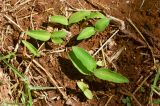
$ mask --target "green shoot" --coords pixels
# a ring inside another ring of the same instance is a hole
[[[78,34],[77,40],[87,39],[88,38],[95,34],[96,32],[94,28],[95,27],[86,27],[86,29],[85,27],[79,35]]]
[[[62,24],[63,25],[68,25],[68,19],[64,16],[58,15],[54,15],[56,16],[50,16],[49,18],[49,22],[58,23]]]
[[[105,30],[105,29],[109,24],[110,20],[107,18],[101,18],[103,19],[99,19],[95,24],[95,29],[97,32],[101,32]]]
[[[72,46],[72,50],[69,54],[69,57],[71,60],[73,64],[78,70],[80,72],[85,75],[89,75],[93,74],[94,75],[98,78],[104,80],[110,81],[116,83],[127,83],[130,81],[127,78],[118,73],[105,68],[96,69],[97,64],[96,64],[97,62],[93,59],[91,55],[83,49],[79,47],[74,46],[73,48]]]
[[[93,94],[92,93],[89,89],[89,86],[83,82],[82,81],[78,81],[77,84],[80,89],[81,89],[84,94],[88,99],[92,99],[93,98]]]
[[[87,20],[88,19],[101,18],[105,18],[105,16],[101,13],[97,11],[98,12],[91,12],[89,16],[87,16]]]
[[[69,52],[69,57],[73,64],[78,70],[79,72],[85,75],[90,75],[91,73],[82,63],[76,56],[74,52],[72,51]]]
[[[97,69],[94,71],[94,75],[98,78],[104,80],[110,81],[116,83],[128,83],[129,81],[127,78],[118,73],[114,71],[112,71],[108,69],[104,68],[99,68],[101,69]]]
[[[60,44],[63,43],[63,39],[61,38],[57,38],[51,37],[51,41],[56,44]]]
[[[55,31],[51,33],[51,37],[59,38],[63,38],[66,37],[67,33],[65,31],[61,30],[57,31]]]
[[[71,24],[79,22],[86,18],[86,17],[90,15],[91,12],[89,11],[80,11],[73,13],[69,18],[69,24]]]
[[[44,30],[29,30],[31,31],[27,31],[26,34],[33,38],[37,40],[44,41],[48,41],[50,39],[51,33],[48,32]]]
[[[91,72],[93,72],[96,68],[96,62],[92,56],[82,48],[74,46],[73,48],[72,46],[72,49],[75,55],[87,69]]]
[[[40,55],[40,54],[36,48],[30,43],[24,40],[22,40],[22,43],[28,48],[30,52],[34,54],[34,56],[35,56],[39,57]]]
[[[67,33],[65,31],[59,30],[61,31],[56,31],[51,33],[51,38],[52,42],[56,44],[60,44],[63,43],[63,39],[62,38],[66,37]]]
[[[122,101],[125,105],[126,103],[126,106],[132,106],[131,102],[131,98],[129,97],[125,97],[127,98],[123,98]]]

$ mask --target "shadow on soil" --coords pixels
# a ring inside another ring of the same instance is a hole
[[[80,73],[79,72],[72,64],[73,63],[69,60],[61,57],[58,57],[58,61],[59,61],[62,72],[70,79],[73,80],[79,80],[85,78],[85,76]]]

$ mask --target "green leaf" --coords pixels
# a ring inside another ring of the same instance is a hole
[[[67,34],[68,33],[62,30],[60,31],[56,31],[51,33],[51,39],[52,37],[57,38],[62,38],[66,37]]]
[[[84,92],[85,90],[89,88],[88,84],[83,83],[85,82],[79,81],[78,80],[77,84],[80,89]]]
[[[95,34],[96,30],[95,32],[94,27],[86,27],[86,28],[82,30],[80,34],[78,35],[77,40],[80,40],[88,38]]]
[[[49,18],[49,22],[59,23],[63,25],[68,25],[68,19],[64,16],[58,15],[54,15],[56,16],[50,16]]]
[[[87,89],[83,92],[84,94],[88,99],[92,99],[93,97],[93,96],[92,92],[88,89]]]
[[[48,32],[44,30],[29,30],[31,31],[27,31],[26,34],[33,38],[37,40],[44,41],[48,41],[50,39],[51,33]]]
[[[88,16],[89,16],[91,12],[89,11],[80,11],[73,13],[69,18],[69,24],[76,23],[84,19]]]
[[[61,38],[53,37],[52,36],[51,41],[56,44],[60,44],[64,42],[63,41]]]
[[[39,57],[40,55],[40,54],[36,48],[30,43],[24,40],[22,40],[22,43],[28,48],[30,52],[34,54],[35,56]]]
[[[91,73],[82,63],[76,56],[73,51],[70,51],[69,54],[69,58],[72,62],[75,67],[77,68],[79,72],[85,75],[90,75]]]
[[[87,20],[88,19],[101,18],[105,18],[105,17],[102,13],[98,12],[91,12],[89,16],[87,16]]]
[[[74,46],[73,45],[72,49],[74,53],[77,58],[83,65],[83,66],[87,68],[87,70],[90,70],[88,71],[93,72],[96,68],[96,62],[91,55],[82,48]]]
[[[93,98],[93,94],[92,93],[89,89],[89,86],[83,82],[82,81],[78,81],[77,84],[80,89],[81,89],[84,94],[88,99],[92,99]]]
[[[99,68],[101,69],[96,69],[94,72],[94,74],[96,77],[101,79],[104,80],[110,81],[116,83],[128,83],[129,81],[127,78],[118,73],[105,68]]]
[[[101,32],[105,30],[105,29],[109,24],[110,20],[106,18],[101,18],[103,19],[99,19],[95,24],[95,30],[99,32]]]

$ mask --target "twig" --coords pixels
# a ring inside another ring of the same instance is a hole
[[[96,51],[93,55],[93,56],[97,55],[98,52],[102,49],[103,49],[104,46],[109,42],[110,42],[113,37],[117,34],[119,30],[116,30],[108,40]]]
[[[124,49],[124,47],[121,47],[116,54],[113,55],[110,59],[111,62],[116,59],[117,59]]]
[[[143,0],[141,4],[140,9],[141,9],[145,1],[146,0]]]
[[[22,28],[15,22],[9,17],[7,15],[3,14],[6,19],[8,20],[14,25],[22,31],[24,31],[23,28]]]
[[[154,72],[150,72],[149,74],[142,82],[136,89],[133,93],[134,94],[139,90],[146,81],[153,73]]]
[[[125,91],[124,93],[121,89],[120,93],[121,93],[128,96],[132,97],[139,106],[143,106],[141,104],[133,94],[126,90]]]
[[[106,65],[106,61],[105,56],[104,49],[101,50],[103,59],[104,64],[105,68],[107,64]],[[100,46],[102,46],[102,42],[100,40]]]
[[[140,31],[135,25],[132,21],[131,19],[127,18],[127,21],[132,25],[142,38],[143,39],[150,50],[153,61],[153,62],[155,66],[156,61],[155,63],[155,60],[151,46],[149,44],[143,35]]]
[[[49,81],[55,86],[62,95],[65,100],[68,101],[69,100],[71,102],[65,92],[60,89],[59,88],[57,83],[52,77],[51,73],[40,65],[37,61],[33,59],[33,63],[37,65],[37,66],[43,70],[48,77]],[[26,54],[27,57],[30,58],[30,56]]]
[[[108,100],[106,104],[104,105],[107,106],[108,106],[109,103],[112,99],[114,95],[111,95]]]

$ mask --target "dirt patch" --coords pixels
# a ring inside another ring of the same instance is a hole
[[[69,15],[74,9],[100,10],[104,13],[122,20],[125,22],[125,29],[120,31],[115,35],[110,43],[104,47],[105,54],[110,57],[122,50],[118,56],[112,62],[108,62],[105,56],[107,67],[116,71],[127,77],[131,82],[127,84],[116,84],[100,80],[94,78],[92,79],[80,74],[74,67],[68,57],[68,53],[71,47],[72,46],[77,45],[84,48],[92,54],[96,52],[105,41],[110,38],[113,34],[120,26],[119,22],[112,21],[108,28],[104,32],[96,34],[92,38],[77,42],[76,37],[82,28],[86,26],[87,22],[83,22],[80,24],[75,24],[68,29],[72,34],[63,45],[56,45],[49,41],[44,44],[41,49],[42,53],[42,57],[35,59],[44,69],[51,73],[51,77],[55,80],[60,88],[65,92],[68,97],[72,98],[74,104],[81,106],[100,106],[121,106],[126,105],[121,101],[127,97],[130,97],[131,103],[134,106],[143,106],[150,105],[149,101],[151,101],[150,95],[151,87],[156,72],[153,66],[154,66],[153,59],[156,59],[157,64],[159,64],[160,54],[160,7],[160,2],[156,0],[144,0],[144,3],[137,0],[92,0],[90,3],[89,0],[74,0],[62,1],[56,0],[52,1],[48,0],[39,0],[26,2],[14,0],[0,1],[0,31],[1,35],[0,52],[5,55],[15,50],[17,44],[20,39],[27,39],[35,45],[33,46],[39,47],[44,43],[37,41],[25,36],[22,32],[31,29],[44,29],[46,30],[53,26],[54,29],[54,25],[48,23],[48,17],[51,15],[61,14],[62,15]],[[34,63],[30,65],[28,73],[24,71],[29,66],[31,59],[26,56],[26,52],[28,53],[22,44],[20,44],[15,58],[9,62],[13,65],[27,76],[30,80],[31,85],[36,86],[53,86],[53,85],[44,71],[35,65]],[[57,89],[51,89],[53,90],[32,91],[33,105],[38,106],[50,106],[57,105],[64,106],[66,103],[61,94]],[[76,85],[76,81],[80,80],[82,79],[88,83],[94,95],[94,99],[88,101]],[[12,72],[1,62],[0,66],[9,77],[10,75],[14,85],[18,80]],[[143,35],[151,48],[149,48],[145,41],[127,19],[130,19]],[[21,103],[20,96],[19,91],[15,90],[11,93],[16,97],[20,98],[15,99]],[[95,57],[96,60],[103,60],[103,53],[100,51]],[[23,89],[21,82],[18,82],[20,85],[15,86],[18,89]],[[158,97],[155,93],[152,99],[157,99]],[[153,55],[151,52],[152,49]]]

